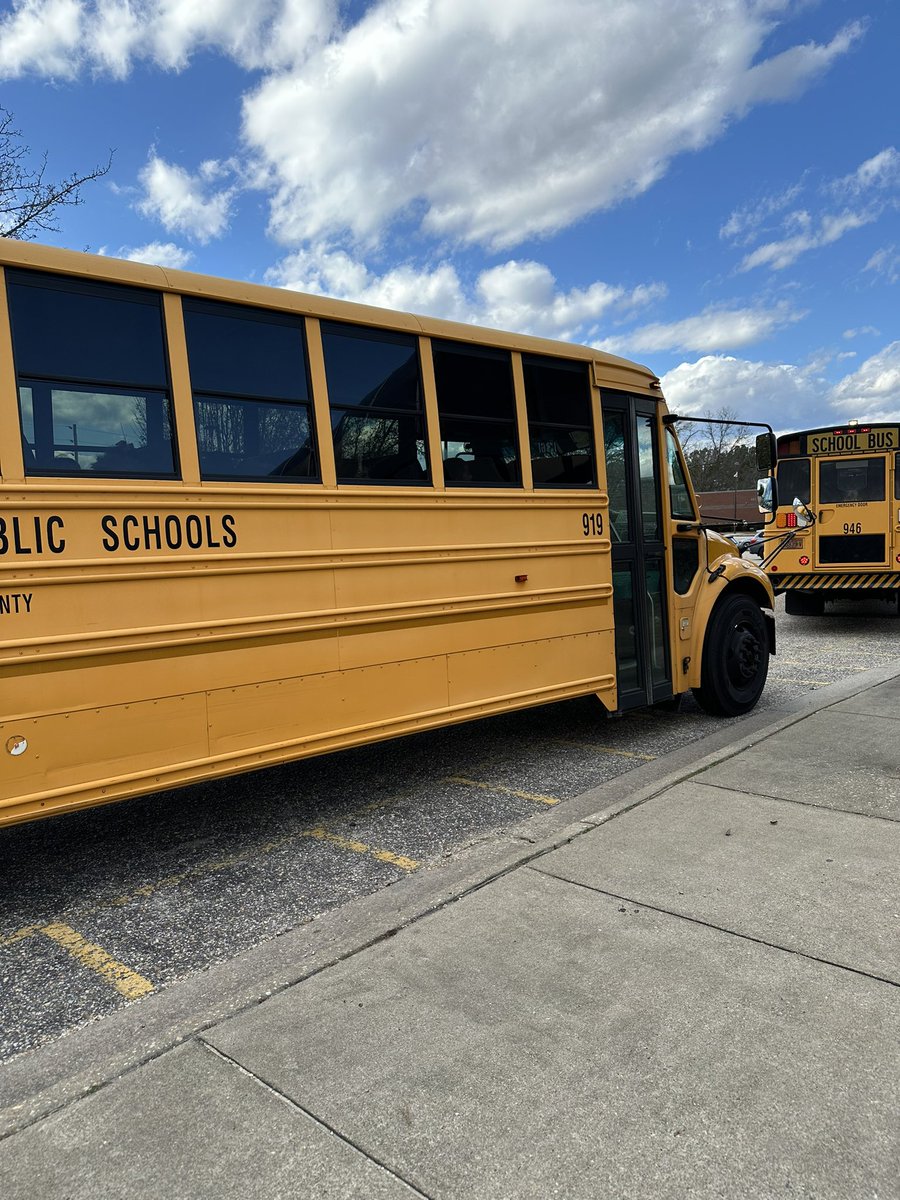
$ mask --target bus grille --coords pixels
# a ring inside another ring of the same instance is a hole
[[[870,563],[880,563],[884,561],[885,549],[885,538],[882,533],[850,536],[819,536],[818,559],[819,564]]]

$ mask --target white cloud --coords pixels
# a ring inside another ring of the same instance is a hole
[[[693,363],[683,363],[661,377],[662,389],[671,412],[693,416],[727,407],[743,419],[769,422],[780,432],[807,427],[817,421],[816,410],[822,407],[823,383],[816,373],[794,365],[745,360],[729,356],[706,356]]]
[[[271,228],[287,244],[346,233],[375,242],[392,220],[411,215],[429,234],[504,248],[564,228],[587,214],[643,192],[664,174],[673,155],[705,146],[753,104],[792,96],[820,74],[860,36],[860,25],[849,25],[826,46],[809,44],[756,64],[776,12],[790,10],[787,0],[760,5],[750,0],[685,0],[673,22],[668,0],[496,0],[382,0],[360,22],[308,59],[302,71],[269,77],[245,101],[245,136],[277,180]]]
[[[82,70],[124,79],[138,62],[181,71],[201,49],[228,56],[246,69],[268,72],[244,101],[244,136],[273,192],[272,229],[286,245],[346,235],[376,244],[393,222],[412,219],[428,235],[504,248],[553,232],[649,188],[666,173],[673,156],[705,147],[754,105],[793,97],[822,75],[862,35],[862,23],[852,21],[825,43],[806,43],[765,59],[765,42],[778,20],[793,15],[796,0],[681,0],[674,20],[670,0],[375,0],[352,26],[341,0],[13,0],[13,8],[0,22],[0,79],[32,74],[73,77]]]
[[[840,411],[842,417],[855,417],[872,421],[900,419],[900,341],[895,341],[862,363],[857,371],[847,376],[836,385],[831,393],[830,406]]]
[[[880,336],[880,330],[873,326],[861,326],[863,327],[849,329],[845,330],[842,335],[846,339],[850,340],[856,337],[869,335],[874,336]]]
[[[871,256],[864,268],[865,271],[873,272],[876,276],[882,277],[892,284],[900,282],[900,251],[896,245],[891,245],[881,249]]]
[[[605,340],[598,345],[600,349],[628,356],[643,352],[682,351],[709,352],[746,346],[767,338],[780,329],[801,320],[806,314],[782,302],[770,308],[760,307],[730,308],[711,306],[699,314],[669,323],[653,323]]]
[[[750,245],[774,230],[770,220],[783,214],[774,226],[779,234],[745,255],[738,268],[742,273],[764,265],[779,271],[793,264],[802,254],[834,243],[849,232],[877,221],[890,206],[897,206],[900,193],[900,153],[893,147],[889,147],[860,164],[856,170],[842,178],[825,182],[820,189],[824,195],[845,202],[842,211],[812,215],[806,207],[784,212],[788,205],[798,198],[806,186],[806,178],[777,195],[762,198],[754,203],[735,210],[720,230],[720,235],[742,246]]]
[[[837,194],[854,197],[876,190],[897,191],[900,187],[900,154],[895,147],[891,146],[865,161],[851,174],[833,182],[830,189]]]
[[[0,78],[14,78],[28,74],[72,78],[84,69],[125,79],[137,61],[149,61],[165,69],[183,70],[197,50],[218,50],[248,69],[279,68],[300,64],[309,52],[326,41],[337,21],[338,0],[13,0],[12,10],[0,23]]]
[[[797,183],[779,193],[763,197],[752,203],[735,210],[720,230],[720,237],[743,245],[756,239],[759,230],[764,227],[771,218],[782,212],[797,199],[803,188],[803,183]]]
[[[817,364],[799,365],[745,360],[729,356],[706,356],[694,362],[684,362],[661,377],[662,388],[671,412],[695,416],[727,407],[741,418],[768,422],[780,433],[824,425],[834,420],[855,418],[867,420],[900,420],[900,341],[896,341],[865,361],[857,370],[830,386]]]
[[[161,242],[155,241],[136,247],[130,247],[124,246],[119,249],[118,256],[127,260],[183,270],[193,258],[192,252],[171,242]]]
[[[881,213],[875,210],[857,213],[849,212],[822,217],[817,229],[765,244],[757,248],[743,259],[738,269],[745,272],[760,266],[768,266],[777,271],[792,265],[803,253],[835,243],[848,232],[874,222]]]
[[[598,281],[583,289],[574,288],[567,292],[558,292],[556,280],[547,266],[536,262],[512,260],[485,271],[479,276],[476,289],[481,303],[481,320],[491,326],[525,331],[545,336],[572,340],[596,335],[596,323],[615,307],[617,316],[630,311],[665,295],[665,288],[658,284],[640,286],[630,291]]]
[[[79,46],[82,34],[82,4],[77,0],[18,0],[5,18],[0,21],[0,78],[12,78],[32,69],[48,77],[70,78],[77,74]]]
[[[193,176],[181,167],[167,162],[153,153],[139,175],[146,194],[137,206],[141,214],[159,220],[167,230],[181,232],[203,243],[222,235],[227,229],[235,187],[207,194],[206,185],[219,176],[217,164],[204,163],[198,176]]]
[[[454,267],[446,261],[429,270],[419,270],[404,264],[378,276],[345,251],[317,247],[292,254],[267,273],[267,283],[405,311],[561,339],[586,340],[615,305],[616,314],[633,311],[665,294],[665,289],[659,284],[642,285],[630,290],[597,281],[585,287],[562,292],[547,265],[532,261],[513,260],[481,272],[468,288]]]
[[[125,79],[130,71],[132,54],[141,41],[142,31],[141,18],[135,6],[127,0],[98,0],[95,17],[87,35],[92,48],[91,54],[99,70],[106,72],[116,79]]]

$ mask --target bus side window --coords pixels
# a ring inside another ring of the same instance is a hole
[[[603,412],[603,420],[610,530],[613,543],[630,542],[632,538],[628,500],[628,485],[625,446],[625,414],[615,410],[608,410]]]
[[[184,300],[183,308],[201,472],[204,479],[287,481],[317,481],[318,463],[307,373],[304,325],[301,317],[216,301]]]
[[[666,430],[666,436],[670,510],[672,519],[694,521],[697,515],[694,511],[676,439],[670,428]]]
[[[321,322],[322,340],[338,482],[361,482],[387,484],[428,483],[429,477],[424,403],[417,338],[407,334],[335,322]]]
[[[596,486],[596,474],[591,415],[591,395],[587,364],[523,355],[523,368],[533,476],[535,488],[561,487],[578,488]]]
[[[521,486],[521,480],[511,359],[510,352],[448,342],[432,341],[432,348],[446,486],[476,485]]]
[[[796,498],[806,504],[810,504],[810,458],[785,458],[779,460],[777,466],[778,498],[780,506],[792,507]]]
[[[151,290],[9,269],[7,278],[26,475],[49,475],[78,472],[117,477],[172,478],[175,474],[173,427],[160,296]]]

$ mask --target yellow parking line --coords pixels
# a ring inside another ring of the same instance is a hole
[[[835,680],[827,681],[812,680],[790,677],[778,676],[781,682],[820,687],[821,686],[827,686],[831,683],[837,682]]]
[[[548,805],[556,805],[561,801],[557,798],[541,794],[536,794],[517,790],[493,783],[476,781],[465,777],[452,776],[444,778],[443,782],[478,788]]]
[[[306,830],[251,847],[242,852],[202,864],[138,887],[129,892],[112,897],[100,903],[74,910],[80,918],[114,907],[123,907],[137,900],[149,898],[165,888],[173,888],[274,852],[301,838],[311,838],[328,841],[336,846],[359,853],[369,854],[380,861],[387,862],[405,871],[416,871],[421,864],[414,859],[333,834],[321,828]],[[10,934],[0,936],[0,948],[10,945],[50,928],[63,928],[60,924],[46,927],[35,925],[24,927]],[[356,812],[361,813],[386,805],[388,800],[364,806]]]
[[[344,838],[321,827],[303,832],[304,836],[328,842],[346,850],[361,854],[367,854],[381,861],[389,863],[403,870],[410,871],[416,871],[420,865],[416,860],[382,849],[377,848],[356,840]]]
[[[646,754],[627,751],[612,747],[595,745],[595,744],[560,738],[551,739],[558,744],[595,751],[601,753],[646,761],[653,761],[659,756],[652,754]]]
[[[40,930],[38,926],[31,925],[22,928],[9,935],[0,936],[0,948],[10,945],[29,937]]]
[[[61,946],[80,963],[96,973],[127,999],[134,1000],[154,991],[154,985],[148,980],[115,960],[100,947],[89,942],[68,925],[56,923],[40,927],[40,932]]]

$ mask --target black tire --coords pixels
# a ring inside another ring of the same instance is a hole
[[[785,611],[787,615],[798,616],[820,616],[824,614],[825,596],[818,594],[807,594],[795,591],[787,591],[785,595]]]
[[[704,643],[700,687],[692,690],[700,706],[711,715],[736,716],[748,712],[756,705],[766,682],[769,662],[769,641],[764,617],[757,603],[746,595],[733,593],[722,598],[713,610]]]

